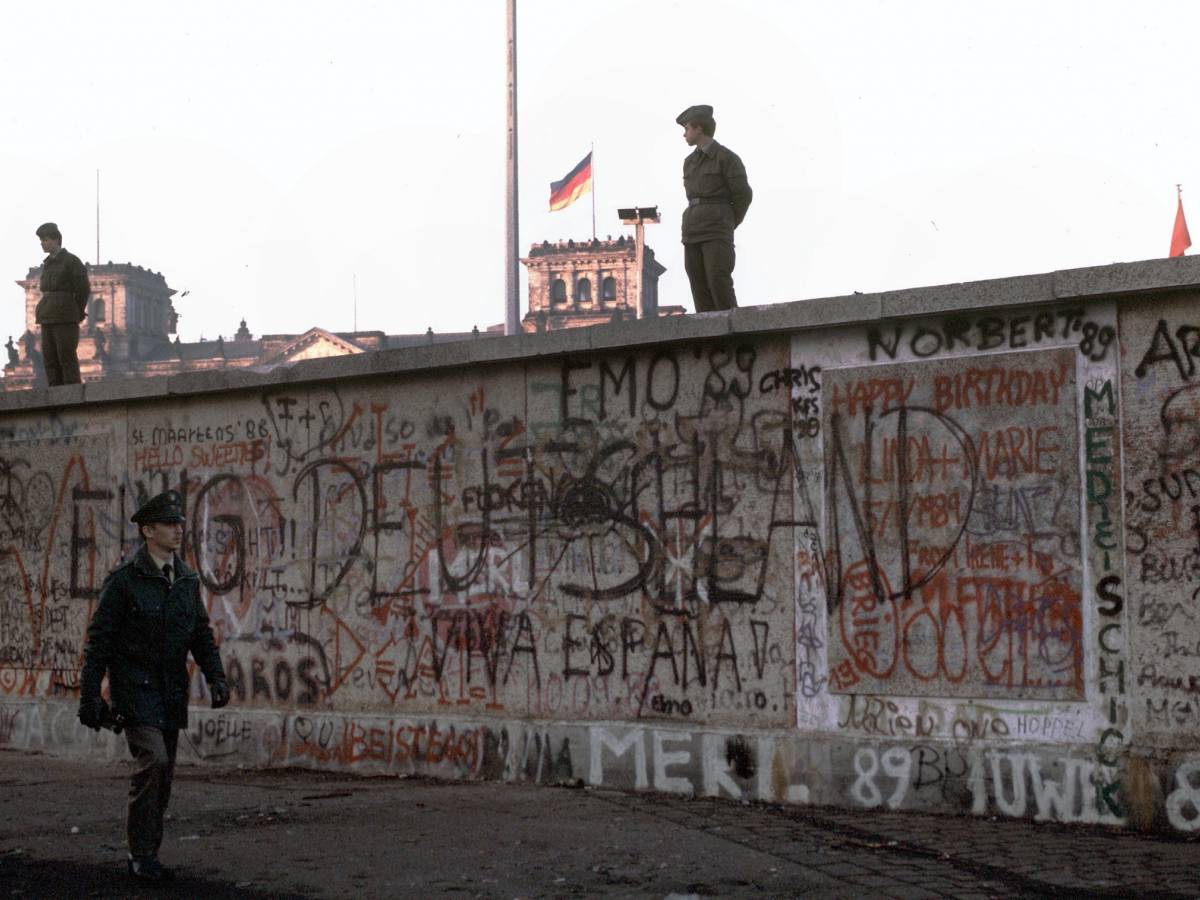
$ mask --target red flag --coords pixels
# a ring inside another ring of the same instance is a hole
[[[551,184],[551,191],[549,208],[552,212],[564,208],[592,189],[592,154],[590,151],[564,178]]]
[[[1170,257],[1178,257],[1183,256],[1186,249],[1191,246],[1191,242],[1183,208],[1180,190],[1179,194],[1177,210],[1172,236],[1170,250]]]

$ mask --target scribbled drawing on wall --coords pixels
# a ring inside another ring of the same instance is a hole
[[[1121,429],[1125,456],[1124,529],[1127,570],[1125,584],[1110,585],[1109,607],[1123,606],[1128,616],[1130,662],[1125,679],[1132,696],[1132,720],[1136,736],[1152,745],[1191,748],[1200,747],[1200,683],[1195,664],[1200,655],[1200,455],[1200,380],[1197,376],[1196,349],[1199,332],[1193,299],[1181,296],[1150,305],[1122,307]],[[1191,783],[1176,785],[1175,796]],[[1184,815],[1176,809],[1172,822]]]
[[[825,369],[823,395],[831,687],[834,691],[953,696],[1083,699],[1083,628],[1074,352],[1060,350],[861,368]]]
[[[442,376],[394,386],[276,391],[215,404],[199,419],[139,411],[130,423],[133,492],[174,487],[185,496],[189,545],[225,649],[235,701],[245,706],[466,712],[543,717],[787,722],[794,706],[793,549],[797,520],[793,513],[795,373],[787,368],[787,342],[724,344],[542,364],[498,378]]]
[[[0,445],[0,694],[32,697],[68,694],[77,689],[86,620],[119,544],[118,499],[110,487],[110,441],[106,434],[79,434]]]

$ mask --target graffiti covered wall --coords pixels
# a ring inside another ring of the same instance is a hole
[[[198,671],[185,750],[190,759],[590,783],[788,802],[953,811],[1190,830],[1200,824],[1199,688],[1194,564],[1200,556],[1200,477],[1191,387],[1200,380],[1188,299],[1124,300],[1100,287],[1073,299],[1017,279],[1001,304],[992,283],[928,295],[925,315],[881,314],[881,303],[849,298],[833,319],[754,326],[751,309],[732,314],[735,334],[702,318],[656,342],[636,324],[594,330],[594,351],[578,335],[521,338],[531,351],[474,363],[467,347],[427,367],[410,361],[354,375],[325,360],[227,389],[40,405],[0,413],[0,746],[120,757],[118,740],[81,729],[73,718],[86,627],[106,572],[139,544],[128,516],[144,498],[170,487],[186,501],[186,558],[197,570],[233,692],[231,707],[212,713]]]

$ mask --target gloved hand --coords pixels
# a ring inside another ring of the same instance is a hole
[[[209,685],[211,696],[211,707],[214,709],[220,709],[228,704],[230,697],[230,693],[226,682],[222,681],[214,681]]]
[[[109,706],[100,696],[95,697],[81,698],[78,714],[78,718],[83,725],[96,731],[100,730],[109,713]]]

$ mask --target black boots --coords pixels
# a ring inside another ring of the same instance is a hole
[[[170,881],[174,876],[174,871],[163,866],[156,856],[142,857],[135,857],[131,856],[128,860],[128,869],[130,875],[141,880],[155,882]]]

